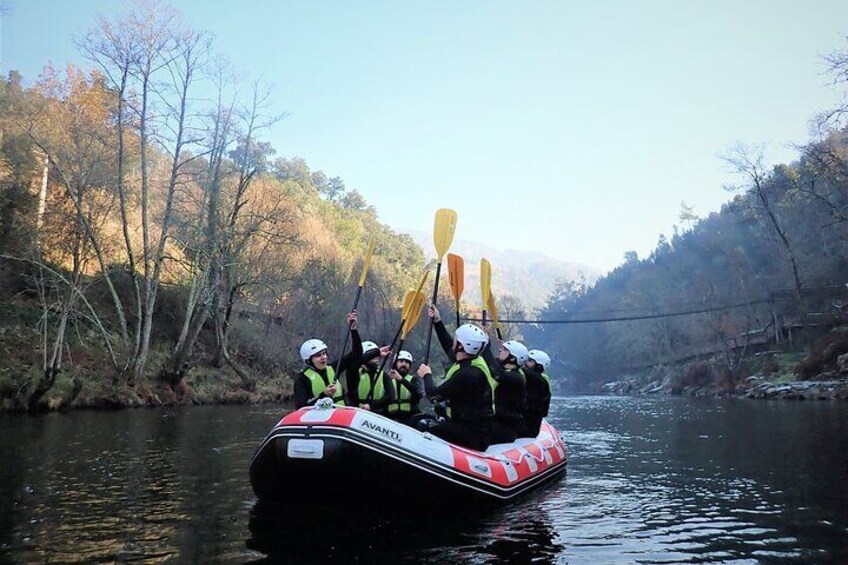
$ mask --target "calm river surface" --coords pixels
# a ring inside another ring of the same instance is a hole
[[[368,509],[342,512],[330,507],[295,508],[283,514],[257,506],[248,479],[248,464],[255,448],[283,411],[274,407],[207,407],[56,414],[34,417],[0,416],[0,563],[259,563],[324,561],[466,563],[515,562],[587,564],[650,563],[848,563],[848,403],[609,397],[555,398],[551,420],[562,432],[571,452],[567,477],[508,507],[482,514],[434,515],[412,508],[406,517],[388,519]]]

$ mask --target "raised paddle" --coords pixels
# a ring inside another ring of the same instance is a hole
[[[405,338],[417,322],[425,300],[424,294],[421,290],[429,274],[425,272],[418,289],[414,291],[410,290],[405,294],[402,309],[401,322],[397,333],[391,342],[389,354],[384,357],[374,377],[371,381],[371,388],[369,394],[369,402],[372,397],[376,378],[380,376],[384,370],[388,360],[392,355],[395,346],[400,336],[400,343],[399,350],[401,349]]]
[[[429,275],[429,273],[425,271],[419,284],[417,289],[415,291],[410,290],[405,294],[402,307],[400,324],[396,333],[390,345],[391,349],[393,350],[406,324],[407,319],[410,317],[410,313],[414,307],[414,302],[418,294],[422,294],[422,289]],[[390,355],[384,358],[381,364],[379,372],[383,370]]]
[[[491,263],[483,257],[480,262],[480,280],[482,299],[482,324],[485,328],[487,315],[487,308],[491,298]]]
[[[498,311],[494,299],[494,295],[490,293],[488,305],[488,309],[491,316],[493,325],[496,331],[496,334],[499,340],[502,340],[502,336],[501,329],[499,322]]]
[[[393,350],[396,343],[401,334],[406,322],[408,316],[413,307],[417,295],[416,291],[410,290],[405,294],[402,307],[401,320],[400,326],[391,343],[390,348]],[[368,397],[369,404],[373,398],[373,394],[376,380],[383,371],[387,361],[391,355],[391,351],[382,360],[378,369],[370,379],[371,384]],[[426,277],[422,278],[422,286]]]
[[[455,300],[456,318],[457,328],[460,324],[460,303],[464,288],[464,262],[462,257],[448,252],[447,259],[449,278],[449,282],[452,294]]]
[[[442,260],[450,245],[453,239],[457,220],[457,213],[453,210],[444,208],[437,210],[434,225],[434,242],[438,260],[432,300],[432,304],[436,305],[438,294],[438,290]],[[424,364],[429,364],[429,355],[434,321],[431,317],[427,333],[425,349]]]
[[[417,323],[419,319],[425,303],[426,299],[423,292],[417,291],[413,297],[412,302],[405,321],[403,327],[398,348],[399,352],[402,348],[406,337],[412,330]]]
[[[406,313],[406,319],[403,325],[403,329],[398,346],[398,354],[402,350],[406,336],[410,333],[418,321],[425,304],[426,299],[423,293],[419,290],[415,294],[410,305],[410,309]],[[400,409],[400,382],[396,387],[398,409]]]
[[[372,237],[366,251],[355,297],[351,311],[356,309],[361,296],[366,277],[375,248],[376,240]],[[336,379],[340,378],[338,374],[344,354],[346,348],[349,340],[352,322],[349,322],[347,331],[345,335],[340,355],[335,369]]]

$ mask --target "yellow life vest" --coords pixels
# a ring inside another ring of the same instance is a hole
[[[360,404],[369,402],[369,394],[371,401],[382,399],[385,395],[385,389],[383,381],[383,371],[378,373],[373,382],[373,393],[372,390],[372,381],[371,376],[364,368],[360,368],[359,373],[359,378],[358,391]]]
[[[395,387],[396,395],[397,400],[391,403],[388,407],[388,412],[393,414],[398,412],[403,413],[409,413],[412,411],[411,392],[400,382],[392,380],[392,386]],[[406,375],[403,380],[411,383],[412,375]]]
[[[326,370],[328,382],[325,382],[321,374],[311,367],[304,368],[303,374],[310,380],[313,397],[319,397],[326,387],[335,383],[338,385],[336,392],[332,399],[334,404],[338,406],[345,406],[344,387],[341,381],[336,382],[335,377],[334,369],[328,365]]]

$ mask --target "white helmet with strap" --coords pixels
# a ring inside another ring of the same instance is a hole
[[[397,361],[403,360],[408,361],[411,365],[413,362],[413,358],[410,352],[409,352],[405,350],[400,350],[397,356]]]
[[[541,365],[543,370],[545,370],[549,367],[551,363],[551,359],[549,355],[543,351],[534,349],[528,352],[528,357],[534,361],[538,364]]]
[[[362,344],[363,353],[366,353],[373,350],[378,349],[379,349],[379,347],[375,342],[371,341],[363,341]]]
[[[462,347],[465,352],[471,355],[475,355],[479,354],[488,342],[488,336],[478,326],[471,324],[463,324],[457,328],[455,335],[458,342]]]
[[[322,341],[318,339],[309,339],[302,344],[300,348],[300,355],[303,361],[309,361],[311,357],[327,349],[327,345]]]
[[[527,361],[529,352],[526,346],[520,342],[515,340],[509,340],[503,343],[503,347],[513,356],[515,357],[519,366],[523,365]]]

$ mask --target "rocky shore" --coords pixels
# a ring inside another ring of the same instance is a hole
[[[734,383],[710,381],[699,383],[686,383],[686,368],[677,371],[669,368],[656,368],[647,375],[629,375],[619,380],[608,382],[601,387],[602,393],[639,395],[654,394],[662,394],[688,396],[735,397],[758,399],[811,400],[848,400],[848,376],[825,374],[814,380],[794,380],[783,374],[775,375],[754,374]]]

